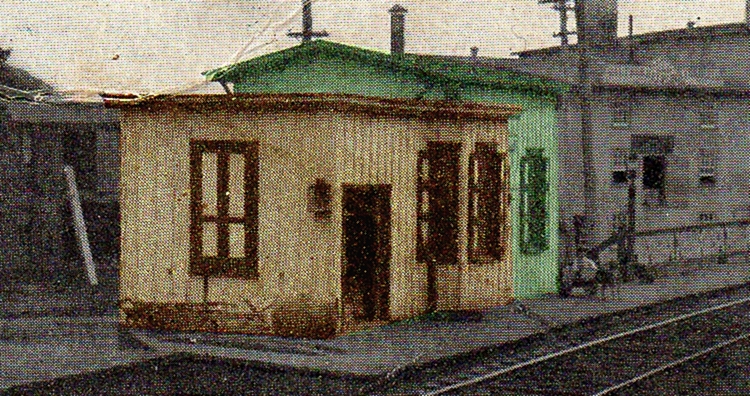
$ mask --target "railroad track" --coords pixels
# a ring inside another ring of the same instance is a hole
[[[566,346],[554,345],[544,354],[523,360],[516,356],[497,355],[483,358],[475,364],[462,367],[448,374],[433,378],[428,382],[390,389],[400,394],[445,395],[452,394],[583,395],[613,395],[654,376],[705,356],[713,352],[750,338],[750,298],[742,298],[604,337],[580,343],[570,343]]]

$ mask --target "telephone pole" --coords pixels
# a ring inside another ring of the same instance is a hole
[[[553,4],[552,9],[560,13],[560,32],[553,34],[553,37],[559,37],[561,41],[561,46],[567,46],[569,43],[568,36],[578,34],[574,31],[568,31],[568,11],[574,11],[574,6],[569,4],[573,0],[539,0],[539,4]]]
[[[312,0],[302,0],[302,32],[292,32],[288,33],[289,38],[290,37],[302,38],[303,43],[311,41],[313,37],[327,37],[328,33],[324,30],[316,33],[313,29],[312,4]]]

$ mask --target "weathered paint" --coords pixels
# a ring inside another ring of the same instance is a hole
[[[532,298],[557,291],[558,258],[558,158],[556,105],[553,99],[523,91],[509,91],[476,86],[466,86],[458,92],[459,100],[466,102],[515,104],[522,106],[523,112],[509,121],[512,206],[512,230],[518,230],[520,220],[518,195],[520,180],[520,160],[528,148],[542,148],[549,159],[547,207],[548,216],[549,248],[542,253],[531,255],[523,254],[519,246],[520,235],[514,231],[512,248],[514,297],[519,298]],[[345,93],[388,98],[407,98],[422,97],[426,99],[445,100],[445,93],[440,86],[427,87],[417,81],[350,61],[319,60],[308,63],[291,65],[280,71],[270,72],[245,82],[235,84],[234,91],[244,93]],[[456,276],[448,270],[443,270],[437,275],[442,282]]]
[[[203,278],[189,274],[190,220],[189,143],[191,139],[259,141],[259,276],[255,279],[209,278],[207,302],[222,303],[239,313],[260,312],[287,301],[311,301],[313,306],[338,306],[341,296],[342,243],[341,239],[342,185],[385,184],[391,186],[391,209],[390,318],[395,319],[410,317],[424,312],[426,308],[426,267],[416,261],[416,167],[418,151],[430,140],[459,141],[467,149],[477,140],[498,142],[500,152],[507,150],[507,127],[500,121],[460,121],[405,119],[361,114],[278,112],[253,113],[222,110],[206,113],[175,107],[169,110],[152,111],[147,108],[123,109],[121,202],[122,211],[121,299],[137,302],[178,305],[203,303]],[[511,297],[511,262],[493,262],[466,269],[466,253],[461,252],[461,265],[443,269],[454,275],[444,277],[438,288],[440,307],[446,309],[481,309],[509,302]],[[331,181],[333,188],[332,219],[318,222],[307,210],[307,188],[320,178]],[[461,156],[460,246],[466,247],[468,149]]]

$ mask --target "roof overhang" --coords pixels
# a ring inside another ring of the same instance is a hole
[[[105,98],[105,107],[127,110],[153,111],[176,110],[191,112],[210,113],[225,110],[241,112],[260,113],[290,112],[313,113],[366,114],[371,116],[433,120],[472,120],[505,121],[522,111],[521,107],[516,105],[470,103],[458,101],[443,101],[408,99],[387,99],[345,94],[232,94],[230,95],[162,95],[135,99]]]

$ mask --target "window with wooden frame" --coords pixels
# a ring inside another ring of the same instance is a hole
[[[438,142],[429,142],[426,150],[421,150],[418,157],[417,172],[417,258],[418,262],[431,262],[448,265],[458,263],[458,198],[459,160],[461,147],[460,143]]]
[[[469,203],[468,214],[468,253],[470,261],[480,261],[486,257],[502,260],[505,254],[507,243],[507,213],[509,202],[509,191],[508,187],[509,171],[507,153],[497,153],[497,144],[477,142],[475,146],[475,151],[470,155],[469,168],[468,199]]]
[[[520,172],[519,201],[520,218],[519,231],[521,252],[525,254],[538,254],[548,249],[548,234],[547,225],[548,221],[547,208],[548,179],[547,175],[548,158],[544,156],[544,148],[528,148],[520,163]]]
[[[253,278],[258,276],[258,142],[201,140],[190,142],[191,219],[190,274],[195,275],[234,278]]]

